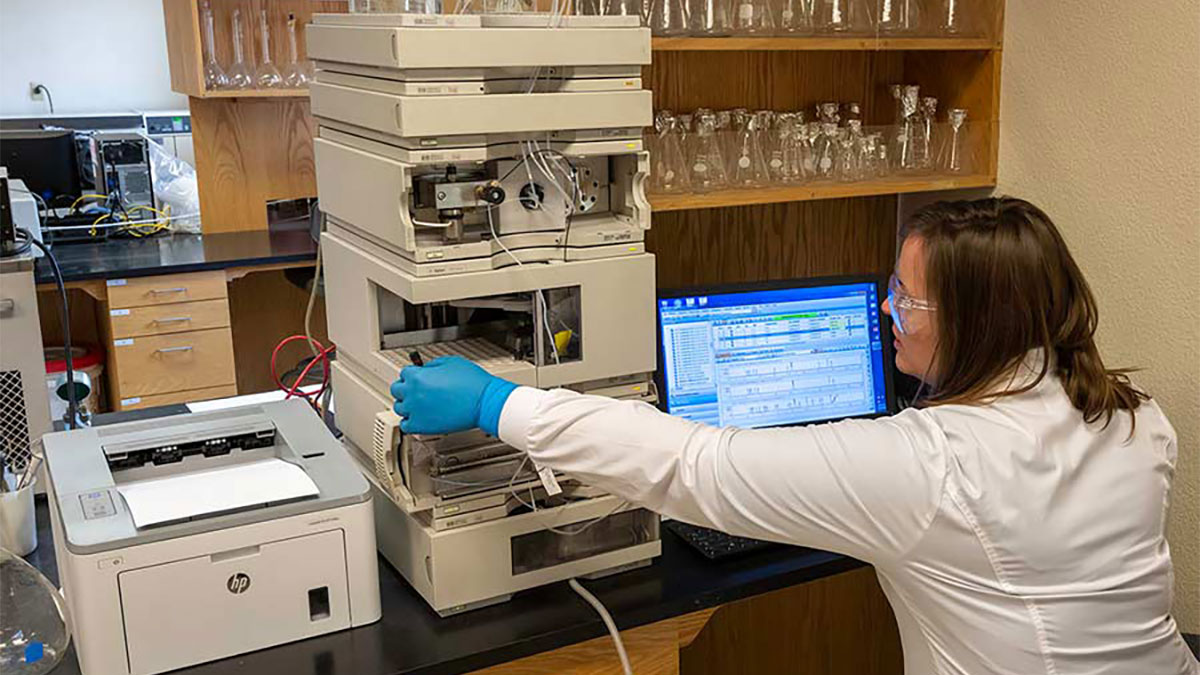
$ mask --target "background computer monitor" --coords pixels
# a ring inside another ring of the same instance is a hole
[[[8,169],[9,176],[23,180],[28,189],[42,197],[47,201],[57,196],[76,197],[81,194],[81,185],[73,131],[65,130],[50,131],[36,130],[0,130],[0,164]]]
[[[874,276],[702,288],[661,292],[658,301],[660,406],[670,414],[715,425],[750,428],[791,425],[851,417],[875,416],[894,412],[890,332],[879,306],[886,284]]]

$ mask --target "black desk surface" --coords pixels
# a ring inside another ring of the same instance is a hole
[[[188,675],[381,675],[461,673],[560,648],[607,634],[599,617],[564,582],[519,593],[509,602],[441,620],[390,566],[380,557],[379,572],[383,619],[375,624],[267,649],[179,671]],[[782,546],[719,562],[708,561],[668,530],[662,530],[662,554],[651,566],[583,584],[610,610],[619,628],[624,630],[855,569],[864,564],[842,555]],[[58,584],[47,506],[43,497],[37,498],[38,549],[25,558]],[[98,424],[181,412],[180,407],[97,416]],[[54,675],[78,675],[78,668],[73,649]]]
[[[114,239],[92,243],[58,244],[52,249],[66,281],[73,281],[159,275],[224,269],[234,267],[313,261],[316,256],[316,246],[305,227],[284,229],[208,234],[175,234],[137,239]],[[48,260],[43,257],[38,259],[36,267],[36,282],[49,284],[54,280]]]

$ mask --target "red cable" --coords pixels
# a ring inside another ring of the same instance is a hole
[[[319,400],[328,387],[329,380],[330,362],[328,356],[336,349],[336,345],[332,344],[327,348],[318,340],[302,335],[292,335],[279,342],[272,352],[270,363],[270,370],[272,378],[279,389],[286,392],[286,399],[296,396],[303,398],[311,405],[315,405],[315,400]],[[297,340],[306,340],[319,352],[304,368],[291,387],[286,386],[281,380],[277,373],[276,364],[279,353],[283,347]],[[316,390],[311,392],[300,391],[300,387],[310,371],[318,362],[322,363],[323,369],[321,386]]]

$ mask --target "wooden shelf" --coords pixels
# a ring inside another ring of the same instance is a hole
[[[828,182],[790,186],[728,190],[697,194],[657,194],[649,196],[653,211],[657,212],[713,208],[884,195],[969,188],[991,187],[995,186],[995,178],[988,175],[976,175],[891,178],[873,181],[850,183],[834,183]]]
[[[846,37],[815,36],[815,37],[657,37],[652,39],[652,50],[657,51],[988,51],[1000,48],[1000,44],[994,40],[983,38],[877,38],[872,36]]]
[[[299,98],[306,97],[310,94],[307,88],[301,89],[256,89],[204,91],[200,98]]]

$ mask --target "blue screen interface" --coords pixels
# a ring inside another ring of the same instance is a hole
[[[887,395],[876,283],[863,282],[813,287],[662,298],[657,302],[668,413],[711,425],[750,428],[787,425],[887,412]]]

